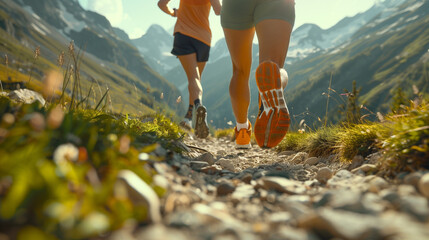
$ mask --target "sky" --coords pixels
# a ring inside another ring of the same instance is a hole
[[[106,16],[113,26],[123,29],[133,39],[141,37],[153,23],[160,25],[171,33],[175,22],[174,18],[162,12],[157,5],[158,0],[78,0],[85,9],[94,11]],[[330,28],[343,18],[349,16],[353,16],[370,8],[376,2],[382,0],[295,0],[296,4],[296,16],[295,29],[305,23],[314,23],[324,29]],[[212,11],[210,15],[210,21],[213,37],[213,43],[222,38],[223,38],[223,33],[220,23],[220,18]],[[171,0],[169,4],[172,7],[178,7],[180,0]]]

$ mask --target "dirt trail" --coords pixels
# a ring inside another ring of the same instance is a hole
[[[155,181],[169,189],[161,201],[161,210],[162,218],[159,223],[140,228],[127,235],[132,239],[316,239],[429,239],[429,213],[428,200],[418,192],[417,184],[424,173],[415,173],[406,175],[397,183],[392,183],[380,177],[370,174],[377,166],[365,163],[376,162],[380,156],[376,154],[364,159],[351,170],[352,166],[334,161],[335,155],[325,158],[309,157],[307,153],[285,152],[278,153],[271,149],[261,149],[256,145],[248,150],[235,150],[233,142],[225,138],[218,139],[210,138],[204,140],[187,137],[184,142],[188,151],[181,155],[172,155],[165,163],[154,163],[153,167],[160,173]],[[111,237],[126,235],[117,233]]]

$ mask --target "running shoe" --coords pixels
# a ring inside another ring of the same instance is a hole
[[[274,62],[266,61],[259,65],[256,72],[256,82],[259,90],[260,110],[255,123],[254,132],[256,141],[260,147],[272,148],[279,144],[287,133],[290,123],[290,119],[288,109],[283,94],[283,90],[281,84],[280,72],[278,66]]]
[[[237,131],[237,127],[234,128],[235,136],[235,141],[237,150],[238,149],[247,149],[251,148],[251,135],[252,127],[250,121],[248,121],[248,125],[249,125],[248,129],[240,129],[240,131]]]
[[[202,105],[199,105],[196,111],[195,133],[195,135],[199,138],[207,138],[207,137],[209,134],[209,129],[208,127],[206,117],[207,119],[207,112],[206,108]]]

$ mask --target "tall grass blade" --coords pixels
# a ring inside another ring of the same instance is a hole
[[[108,94],[109,90],[108,88],[98,103],[95,108],[95,111],[97,111],[102,102],[106,97]]]

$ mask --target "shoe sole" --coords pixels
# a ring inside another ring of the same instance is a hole
[[[207,138],[207,137],[209,134],[209,129],[207,125],[206,119],[207,111],[205,107],[203,106],[199,106],[196,111],[196,116],[195,131],[195,135],[199,138]]]
[[[235,148],[238,149],[250,149],[251,148],[251,144],[250,143],[246,145],[240,145],[236,143]]]
[[[277,146],[282,140],[286,134],[289,128],[290,122],[289,112],[285,102],[281,85],[280,71],[277,65],[272,62],[263,62],[258,67],[256,73],[256,82],[259,90],[260,98],[264,107],[264,111],[258,116],[255,123],[254,132],[256,141],[260,147],[264,147],[271,148]]]

